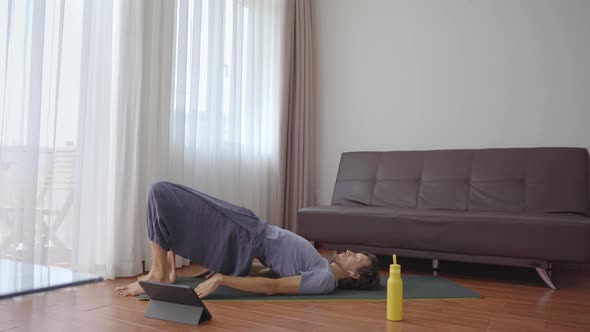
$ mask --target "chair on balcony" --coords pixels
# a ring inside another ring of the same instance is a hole
[[[64,222],[73,204],[74,194],[74,170],[76,158],[76,149],[72,147],[66,147],[51,153],[45,173],[40,175],[40,181],[37,188],[35,216],[36,222],[41,228],[41,240],[44,247],[66,251],[70,251],[68,247],[57,234]],[[0,254],[8,253],[17,258],[21,256],[24,247],[22,229],[25,212],[25,206],[5,206],[0,208],[0,221],[3,221],[4,237],[0,239]],[[18,163],[13,163],[12,167],[18,167]]]

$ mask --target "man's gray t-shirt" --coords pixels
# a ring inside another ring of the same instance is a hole
[[[338,285],[327,260],[320,255],[317,251],[307,240],[296,234],[272,225],[267,225],[261,243],[262,247],[257,256],[263,264],[282,277],[287,277],[301,275],[300,294],[323,294],[332,292]]]

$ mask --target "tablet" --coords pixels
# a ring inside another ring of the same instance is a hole
[[[149,281],[140,280],[139,283],[148,295],[152,301],[156,301],[194,307],[202,308],[202,312],[199,321],[202,322],[206,321],[212,318],[212,316],[204,304],[194,290],[194,289],[187,285],[173,284],[167,284]]]

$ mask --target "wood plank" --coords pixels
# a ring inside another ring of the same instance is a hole
[[[441,275],[481,293],[484,299],[454,300],[404,300],[404,320],[400,322],[390,322],[385,319],[386,304],[384,300],[350,301],[252,301],[204,302],[213,314],[213,320],[198,326],[193,326],[143,317],[148,303],[131,298],[116,296],[113,291],[116,286],[132,282],[134,278],[111,280],[98,284],[89,285],[0,301],[0,330],[19,331],[201,331],[394,331],[412,332],[417,331],[455,332],[488,331],[521,331],[568,332],[587,331],[590,324],[590,271],[553,271],[560,279],[560,289],[553,291],[538,284],[533,273],[530,281],[510,283],[510,269],[497,268],[498,280],[494,279],[493,271],[483,277],[470,277],[471,273],[462,274],[461,270],[445,270],[444,264]],[[423,271],[406,269],[406,274],[428,274]],[[191,267],[180,271],[191,273]]]
[[[381,322],[375,322],[357,321],[349,319],[344,320],[338,316],[317,312],[311,308],[307,309],[301,309],[289,308],[271,303],[269,303],[260,309],[266,314],[308,322],[316,323],[322,325],[320,328],[326,327],[340,331],[358,331],[360,330],[374,328],[381,324]]]
[[[217,303],[212,303],[209,309],[214,316],[219,315],[223,317],[232,317],[246,322],[257,323],[261,322],[268,326],[281,328],[286,330],[306,332],[320,328],[322,324],[303,320],[294,319],[286,315],[277,316],[271,313],[267,313],[264,306],[256,310],[244,309],[238,310],[230,305]]]

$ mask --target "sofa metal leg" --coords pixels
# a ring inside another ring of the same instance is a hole
[[[538,268],[536,268],[537,272],[542,279],[546,284],[548,286],[552,289],[557,289],[553,283],[550,276],[551,272],[551,267],[550,265],[548,269]]]
[[[439,260],[437,259],[433,259],[432,261],[433,275],[436,276],[438,275]]]

